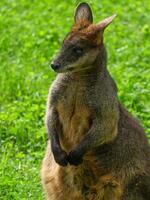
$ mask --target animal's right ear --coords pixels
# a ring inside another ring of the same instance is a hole
[[[88,4],[83,2],[84,3],[80,3],[77,7],[76,9],[74,18],[75,22],[76,23],[80,21],[86,21],[90,23],[94,22],[93,21],[93,18],[92,11],[89,5]]]

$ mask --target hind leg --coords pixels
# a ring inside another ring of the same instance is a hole
[[[147,200],[145,199],[139,194],[135,194],[134,192],[130,193],[129,194],[126,190],[125,194],[124,194],[122,199],[120,200]]]
[[[120,181],[115,178],[110,174],[109,174],[101,177],[95,186],[91,187],[91,189],[88,195],[87,194],[87,199],[90,200],[121,200],[123,189],[122,191],[122,187]]]
[[[55,199],[61,200],[59,193],[61,192],[60,189],[58,182],[57,184],[57,179],[55,175],[57,173],[58,169],[58,165],[55,164],[51,153],[49,148],[47,148],[46,154],[43,160],[41,172],[41,175],[42,183],[46,197],[47,200],[57,200]]]
[[[125,189],[123,199],[121,200],[150,200],[150,176],[142,175],[140,176],[139,176],[135,178],[131,181]]]

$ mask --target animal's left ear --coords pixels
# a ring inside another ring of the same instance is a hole
[[[90,7],[87,3],[81,3],[77,6],[74,17],[75,23],[79,22],[80,21],[86,21],[90,23],[94,22],[93,21],[93,18],[92,11]]]
[[[106,18],[102,21],[100,23],[96,24],[96,30],[99,31],[103,31],[114,19],[117,15],[115,14],[111,16]]]

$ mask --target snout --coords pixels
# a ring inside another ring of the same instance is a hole
[[[61,66],[62,65],[58,62],[52,62],[51,64],[51,68],[55,71],[57,71]]]

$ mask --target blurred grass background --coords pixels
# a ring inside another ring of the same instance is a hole
[[[75,7],[81,1],[69,0],[65,1],[59,0],[44,0],[40,1],[36,0],[1,0],[0,3],[0,199],[5,200],[16,200],[20,199],[24,200],[29,199],[39,200],[43,199],[43,195],[40,180],[40,169],[47,138],[44,125],[45,106],[49,87],[56,75],[49,69],[49,64],[53,57],[60,48],[61,42],[73,23],[73,15]],[[94,21],[97,22],[114,13],[118,13],[118,16],[105,32],[105,41],[108,52],[108,67],[119,88],[119,96],[120,100],[128,109],[134,115],[138,117],[143,125],[149,138],[150,138],[150,39],[150,5],[148,0],[132,0],[116,1],[112,0],[108,1],[104,0],[89,0],[88,2],[92,7],[94,14]]]

